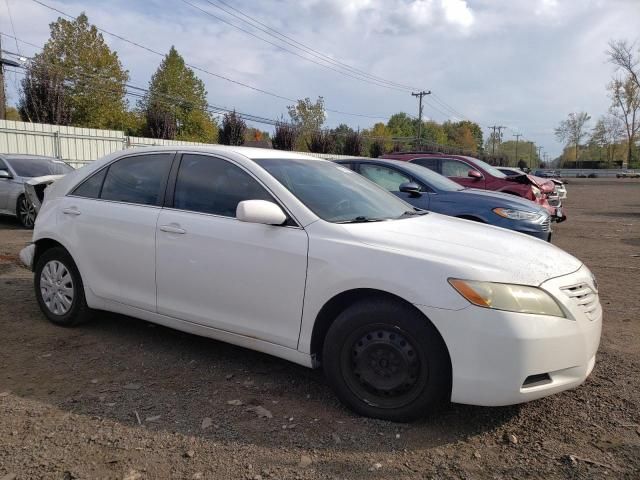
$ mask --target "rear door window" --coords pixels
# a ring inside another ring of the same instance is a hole
[[[442,175],[449,177],[467,177],[469,172],[472,168],[467,164],[461,161],[452,159],[442,159]]]
[[[411,178],[408,176],[394,169],[378,165],[362,163],[360,166],[360,173],[365,177],[382,187],[391,192],[399,192],[399,186],[404,183],[411,182]]]
[[[414,163],[428,168],[431,170],[439,173],[440,169],[439,170],[439,165],[440,159],[436,158],[419,158],[411,161],[411,163]]]
[[[146,205],[160,205],[167,179],[174,155],[173,151],[168,153],[136,155],[119,160],[109,166],[103,184],[100,199]]]
[[[73,191],[72,195],[88,198],[99,198],[102,186],[107,170],[106,168],[105,168],[89,177]]]

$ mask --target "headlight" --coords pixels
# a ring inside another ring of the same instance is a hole
[[[473,304],[481,307],[523,313],[554,316],[567,318],[564,312],[554,298],[542,289],[530,286],[455,279],[449,279],[449,283],[466,299]]]
[[[532,190],[533,194],[534,194],[535,198],[541,198],[542,194],[541,195],[541,190],[537,187],[533,185],[531,186]]]
[[[535,221],[539,220],[544,216],[539,213],[523,211],[519,210],[502,208],[494,208],[493,211],[496,214],[504,218],[515,220],[520,220]]]

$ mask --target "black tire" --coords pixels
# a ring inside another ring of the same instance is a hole
[[[35,268],[34,286],[36,298],[43,314],[53,323],[60,326],[70,327],[75,326],[90,319],[93,312],[86,304],[82,279],[75,263],[69,253],[63,247],[54,247],[47,250],[38,258]],[[50,281],[46,279],[56,280],[53,272],[58,271],[62,272],[66,270],[68,274],[59,276],[59,282]],[[57,264],[62,265],[65,270],[53,270]],[[70,287],[73,291],[69,301],[68,291]],[[64,287],[66,293],[60,293]]]
[[[31,203],[26,197],[25,195],[20,195],[17,200],[16,207],[16,215],[20,224],[24,228],[29,229],[33,229],[34,227],[36,215],[35,209]]]
[[[451,365],[446,345],[438,332],[431,322],[410,306],[395,301],[371,299],[359,302],[349,307],[338,316],[331,326],[324,341],[322,360],[324,371],[328,381],[341,401],[357,413],[370,417],[399,422],[411,421],[429,414],[434,408],[450,399],[451,387]]]

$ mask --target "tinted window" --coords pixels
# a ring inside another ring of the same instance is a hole
[[[101,199],[118,201],[148,205],[159,205],[174,153],[165,154],[153,154],[132,156],[117,161],[110,166],[107,172],[102,189]]]
[[[0,159],[0,170],[7,170],[8,172],[8,169],[6,165],[2,159]]]
[[[261,200],[274,201],[273,197],[252,177],[239,167],[229,162],[209,156],[187,154],[183,156],[177,176],[174,199],[174,207],[180,209],[213,214],[230,217],[235,217],[238,203],[247,200]]]
[[[430,169],[419,165],[415,165],[414,162],[405,162],[402,168],[409,171],[413,175],[415,179],[420,181],[428,187],[436,190],[447,191],[457,191],[464,190],[464,187],[442,175],[441,175]]]
[[[449,159],[442,159],[442,175],[449,177],[467,177],[469,171],[473,168],[463,162],[457,160]]]
[[[59,175],[69,173],[74,169],[62,161],[54,158],[30,158],[8,158],[7,161],[11,166],[18,176],[27,178],[51,175]]]
[[[74,190],[73,195],[89,198],[99,198],[102,185],[107,169],[104,169],[94,174],[86,180]]]
[[[354,172],[342,166],[327,161],[289,158],[291,159],[255,159],[255,162],[265,169],[304,204],[319,217],[330,222],[354,222],[403,218],[407,211],[412,211],[413,207]]]
[[[420,159],[416,159],[411,161],[411,163],[414,163],[421,166],[426,167],[434,171],[438,172],[438,159],[436,158],[422,158]]]
[[[411,178],[393,169],[377,165],[369,164],[360,164],[360,173],[367,178],[389,191],[398,193],[400,184],[410,182]]]
[[[498,170],[496,167],[492,166],[485,162],[481,160],[474,158],[473,157],[473,161],[481,168],[482,168],[491,175],[498,178],[506,178],[506,175]]]

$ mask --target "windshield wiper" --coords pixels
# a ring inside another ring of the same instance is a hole
[[[414,210],[410,211],[405,211],[401,216],[396,218],[404,218],[412,216],[420,216],[425,215],[429,212],[425,210]]]
[[[341,224],[360,223],[377,222],[387,220],[383,218],[371,218],[364,216],[359,216],[352,219],[336,222],[335,223]]]

